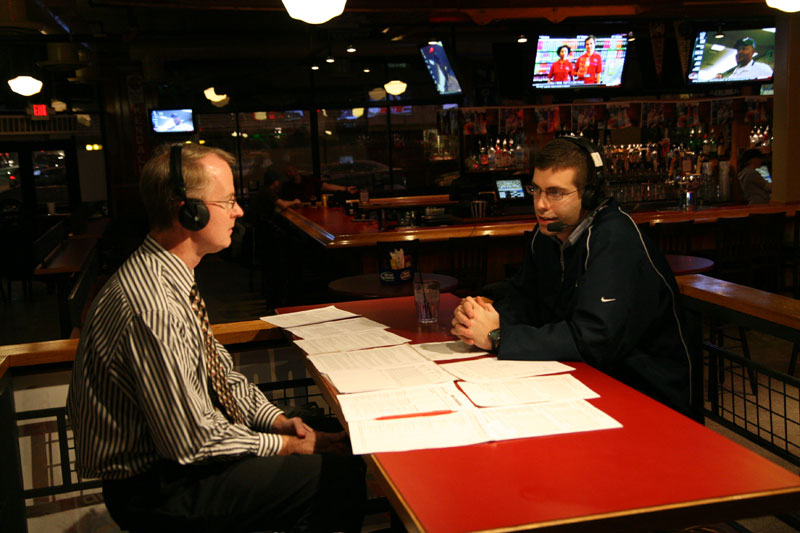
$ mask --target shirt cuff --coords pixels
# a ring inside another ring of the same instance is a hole
[[[274,421],[280,414],[284,414],[282,410],[269,402],[264,402],[260,409],[256,412],[253,418],[253,422],[251,428],[257,431],[269,432]]]
[[[257,455],[262,457],[278,455],[283,445],[283,443],[281,435],[270,433],[258,433],[259,442],[258,443]]]

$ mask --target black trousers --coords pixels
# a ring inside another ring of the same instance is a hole
[[[168,461],[161,461],[144,474],[123,480],[103,480],[103,493],[106,505],[112,517],[123,530],[148,532],[163,531],[221,532],[277,530],[284,531],[360,531],[366,497],[364,464],[360,457],[344,457],[328,455],[293,455],[265,457],[247,457],[236,460],[193,465],[181,465]]]

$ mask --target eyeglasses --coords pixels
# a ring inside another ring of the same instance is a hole
[[[568,192],[556,187],[552,187],[545,190],[544,191],[547,200],[551,202],[559,202],[563,200],[565,196],[578,192],[581,189],[577,189]],[[525,186],[525,189],[534,199],[538,199],[541,195],[543,191],[540,187],[535,184],[530,184]]]
[[[212,204],[222,208],[229,212],[238,204],[237,198],[232,198],[232,199],[216,201],[206,200],[202,201],[207,204]]]

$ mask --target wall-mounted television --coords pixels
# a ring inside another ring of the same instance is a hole
[[[434,82],[437,91],[439,95],[454,95],[461,94],[462,90],[459,82],[451,65],[447,55],[441,42],[438,42],[420,47],[420,51],[422,55],[427,68]]]
[[[151,111],[151,123],[152,131],[156,133],[190,133],[195,131],[195,127],[193,113],[193,109],[155,109]]]
[[[688,75],[689,83],[703,83],[736,82],[759,80],[770,82],[773,77],[775,38],[775,28],[759,28],[761,29],[725,30],[717,37],[716,31],[702,31],[697,34],[691,57],[691,70]]]
[[[584,34],[562,37],[552,37],[548,35],[539,35],[534,63],[532,86],[538,88],[547,89],[591,86],[600,87],[615,87],[621,85],[628,43],[627,34],[595,35]]]

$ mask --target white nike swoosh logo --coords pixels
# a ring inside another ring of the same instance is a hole
[[[616,298],[609,298],[601,297],[601,301],[602,303],[606,303],[616,301]]]

